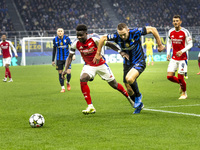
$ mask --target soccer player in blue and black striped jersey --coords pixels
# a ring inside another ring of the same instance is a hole
[[[105,41],[113,41],[119,45],[121,49],[119,52],[120,53],[122,57],[126,54],[130,55],[128,60],[125,56],[123,64],[124,72],[123,80],[127,89],[128,93],[132,99],[133,100],[135,101],[134,108],[136,108],[134,112],[134,114],[140,113],[143,107],[142,99],[142,95],[139,91],[138,85],[136,80],[139,76],[145,69],[146,67],[145,57],[141,44],[140,36],[152,33],[156,40],[158,45],[158,51],[163,51],[164,47],[161,42],[159,34],[156,28],[152,27],[149,26],[140,28],[130,29],[128,27],[125,23],[120,23],[117,28],[117,32],[103,36],[101,38],[99,42],[98,49],[98,51],[93,61],[97,63],[101,57],[101,52],[100,54],[103,45]]]
[[[55,55],[57,55],[56,64],[56,68],[58,71],[59,75],[59,79],[61,87],[61,91],[62,93],[65,92],[64,80],[62,78],[63,67],[65,66],[65,62],[69,54],[69,48],[71,44],[71,41],[69,37],[65,35],[64,34],[64,30],[62,28],[58,28],[57,31],[57,35],[53,40],[53,48],[52,61],[52,65],[55,66]],[[66,80],[67,87],[68,92],[71,88],[70,86],[71,72],[71,65],[70,65],[67,71],[67,82]]]

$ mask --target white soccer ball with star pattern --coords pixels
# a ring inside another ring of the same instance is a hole
[[[38,128],[43,126],[45,122],[45,121],[44,117],[40,114],[36,113],[37,114],[33,114],[29,119],[29,123],[32,128]]]

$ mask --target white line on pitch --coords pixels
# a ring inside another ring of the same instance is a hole
[[[171,108],[176,107],[185,107],[196,106],[200,106],[200,104],[195,104],[191,105],[183,105],[171,106],[167,106],[153,107],[154,108],[168,108],[173,107]]]
[[[193,116],[200,117],[200,114],[187,113],[179,112],[167,111],[163,110],[151,109],[145,108],[142,110],[152,111],[159,112],[168,113],[175,114],[184,115]]]

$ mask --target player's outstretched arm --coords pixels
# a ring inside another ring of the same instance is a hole
[[[159,34],[156,28],[154,27],[148,26],[146,27],[147,33],[147,34],[152,33],[156,40],[158,45],[158,51],[160,52],[164,50],[166,48],[162,45],[161,40]]]
[[[101,59],[102,55],[101,57],[101,50],[103,46],[105,41],[107,41],[107,36],[102,36],[99,41],[98,45],[97,52],[93,60],[94,63],[98,64],[100,59]]]
[[[74,54],[70,53],[69,54],[69,55],[67,59],[65,64],[65,68],[63,72],[62,73],[62,78],[65,79],[64,75],[65,76],[66,73],[67,75],[67,70],[69,67],[72,61],[72,58]]]

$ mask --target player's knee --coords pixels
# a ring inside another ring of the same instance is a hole
[[[200,57],[198,57],[198,61],[200,64]]]
[[[126,76],[126,80],[128,84],[132,84],[135,80],[133,78]]]
[[[112,88],[117,89],[118,85],[117,81],[115,80],[112,81],[107,83],[112,87]]]

